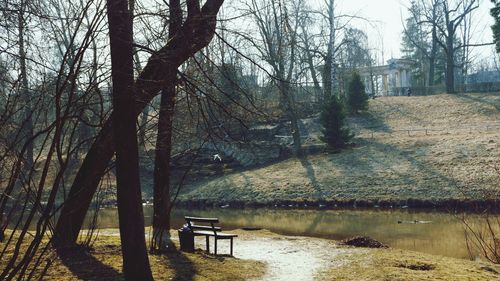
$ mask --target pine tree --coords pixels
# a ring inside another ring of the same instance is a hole
[[[493,17],[495,22],[492,28],[493,33],[494,41],[496,45],[496,49],[497,53],[500,53],[500,2],[497,0],[492,0],[491,2],[495,5],[491,10],[490,12]]]
[[[412,1],[408,11],[410,15],[406,20],[406,22],[402,36],[401,47],[402,57],[406,59],[410,59],[416,62],[412,70],[412,82],[413,86],[419,86],[421,87],[433,84],[426,81],[430,70],[432,45],[432,29],[420,23],[424,20],[423,12],[424,12],[420,2],[416,1]],[[435,61],[431,63],[435,65]]]
[[[354,135],[346,127],[345,123],[346,115],[343,104],[335,95],[326,102],[320,116],[320,121],[323,127],[321,140],[327,144],[330,148],[336,150],[345,147],[348,142],[352,139]]]
[[[365,110],[368,106],[368,97],[365,92],[365,86],[361,79],[359,73],[355,72],[352,75],[348,85],[347,102],[348,107],[351,113],[356,113],[360,110]]]

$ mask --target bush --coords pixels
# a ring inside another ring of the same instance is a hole
[[[323,127],[321,140],[327,144],[330,148],[335,149],[339,149],[345,147],[348,142],[352,139],[354,135],[346,127],[345,122],[346,116],[343,105],[336,96],[330,98],[325,104],[320,116],[320,122]]]
[[[354,72],[351,77],[348,84],[347,99],[347,105],[351,113],[356,113],[361,110],[366,110],[368,106],[368,97],[365,92],[365,85],[361,80],[360,73]]]

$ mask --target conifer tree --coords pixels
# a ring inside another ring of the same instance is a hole
[[[346,115],[343,104],[337,96],[331,96],[325,104],[320,116],[320,121],[323,127],[321,140],[327,144],[330,148],[336,150],[345,147],[349,141],[353,138],[353,135],[346,126]]]
[[[364,84],[361,80],[359,73],[355,72],[352,75],[348,85],[347,100],[347,105],[351,113],[357,113],[358,111],[367,109],[368,105],[368,97],[365,92],[365,88]]]
[[[493,33],[494,41],[496,45],[496,49],[497,53],[500,53],[500,2],[497,0],[492,0],[492,2],[495,6],[492,8],[490,12],[493,17],[495,22],[492,28]]]

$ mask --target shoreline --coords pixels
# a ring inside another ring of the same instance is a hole
[[[175,203],[175,207],[184,208],[204,209],[207,208],[226,208],[230,209],[253,208],[258,209],[262,208],[281,209],[315,209],[320,210],[343,209],[369,209],[382,210],[405,209],[419,211],[461,212],[476,213],[500,213],[500,199],[470,200],[472,199],[449,199],[427,200],[418,199],[398,200],[369,200],[359,199],[337,200],[298,201],[290,200],[283,200],[268,202],[228,201],[218,202],[207,199],[199,199],[195,200],[181,200]]]

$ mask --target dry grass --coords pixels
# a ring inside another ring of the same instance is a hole
[[[342,261],[335,266],[330,268],[326,271],[318,274],[317,279],[322,281],[331,280],[498,280],[500,277],[500,266],[491,264],[443,257],[420,253],[393,249],[354,249],[351,252],[343,254],[339,257]]]
[[[259,261],[243,260],[233,257],[208,255],[199,250],[194,253],[188,253],[176,251],[172,251],[165,255],[150,255],[149,259],[155,280],[202,281],[221,280],[244,280],[259,277],[264,273],[265,265]],[[43,260],[52,259],[52,264],[42,280],[50,280],[64,281],[75,280],[125,280],[122,271],[122,260],[118,230],[115,229],[99,236],[93,248],[90,252],[79,250],[66,251],[58,254],[52,250],[46,253]],[[12,252],[8,251],[0,263],[0,269],[4,268],[7,258]]]
[[[267,267],[262,261],[244,260],[225,256],[217,257],[205,254],[200,250],[194,253],[186,253],[173,251],[163,256],[150,255],[150,262],[155,280],[232,280],[266,280],[266,276],[275,276],[278,271],[280,279],[287,280],[294,273],[275,267],[284,265],[300,270],[302,265],[313,260],[317,265],[316,271],[310,275],[321,281],[330,280],[496,280],[500,278],[500,265],[445,257],[403,250],[358,248],[336,245],[334,241],[315,238],[282,236],[265,230],[251,231],[234,230],[239,235],[238,252],[247,248],[253,251],[252,257],[269,263]],[[43,280],[124,280],[121,268],[121,255],[118,229],[105,229],[90,252],[72,251],[57,256],[55,252],[46,253],[45,258],[53,259],[53,263]],[[308,257],[297,258],[297,252],[302,252]],[[0,260],[0,270],[5,266],[6,259]]]
[[[309,156],[305,159],[290,159],[270,166],[228,175],[191,186],[182,194],[181,199],[188,201],[222,202],[241,201],[251,203],[270,203],[281,200],[300,201],[343,200],[359,199],[374,200],[397,200],[418,199],[422,200],[473,199],[498,198],[499,179],[494,167],[500,158],[499,142],[500,134],[500,94],[480,94],[450,95],[444,94],[427,97],[385,97],[370,101],[369,111],[351,120],[351,124],[357,132],[356,146],[337,154],[322,154]]]

